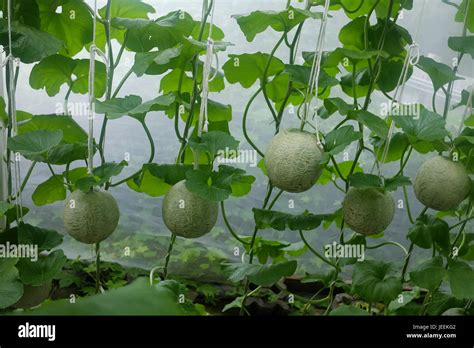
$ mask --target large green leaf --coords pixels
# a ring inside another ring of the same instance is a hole
[[[266,76],[270,77],[275,75],[282,71],[285,67],[284,63],[279,59],[275,57],[270,57],[270,54],[258,52],[251,54],[243,54],[239,55],[233,54],[229,54],[229,59],[223,66],[226,78],[231,84],[240,83],[245,88],[249,88],[258,80],[263,79],[266,66],[270,61]]]
[[[22,297],[23,293],[23,286],[19,279],[18,271],[15,265],[19,259],[9,258],[0,258],[0,309],[6,308],[14,304]]]
[[[18,240],[18,244],[29,245],[38,245],[38,252],[48,251],[56,247],[61,244],[63,240],[63,236],[56,231],[44,229],[27,224],[22,223],[16,228]]]
[[[240,263],[224,264],[226,272],[229,274],[229,280],[236,282],[242,281],[247,277],[254,284],[262,286],[271,286],[283,277],[289,276],[293,275],[296,270],[297,265],[297,261],[288,261],[286,262],[282,262],[269,265],[243,264]]]
[[[363,110],[349,110],[349,115],[356,120],[361,123],[373,132],[377,136],[382,139],[386,139],[389,129],[389,127],[385,121],[381,118],[367,111]]]
[[[458,8],[458,12],[456,13],[455,20],[462,23],[462,22],[466,21],[467,27],[468,30],[472,33],[474,33],[474,4],[472,1],[466,0],[462,0]]]
[[[413,301],[415,299],[419,297],[420,293],[420,288],[415,286],[414,288],[408,291],[404,291],[400,294],[398,295],[397,299],[391,301],[388,307],[389,310],[393,312]]]
[[[171,106],[174,103],[175,99],[173,94],[168,94],[159,96],[149,101],[142,103],[141,97],[136,95],[131,95],[121,98],[115,98],[104,101],[96,100],[96,107],[95,111],[100,114],[106,114],[109,119],[115,119],[120,117],[126,115],[142,120],[148,112],[153,111],[165,110]]]
[[[318,215],[312,214],[306,211],[304,213],[296,215],[269,210],[265,210],[254,208],[253,210],[255,223],[259,229],[272,228],[281,231],[288,229],[295,231],[302,230],[313,230],[319,227],[324,220],[329,216],[327,215]]]
[[[35,204],[39,206],[51,204],[57,201],[63,201],[66,197],[66,190],[63,179],[63,175],[54,175],[42,183],[38,185],[32,195],[32,199]]]
[[[20,278],[24,284],[35,286],[41,285],[53,279],[62,269],[67,259],[62,250],[56,250],[46,256],[40,256],[37,261],[32,261],[29,259],[20,259],[17,265]]]
[[[325,136],[325,141],[324,146],[325,152],[323,161],[327,161],[331,155],[335,155],[345,150],[345,148],[353,142],[362,138],[362,133],[355,131],[353,126],[347,125],[331,131]]]
[[[471,59],[472,57],[474,60],[474,36],[463,36],[461,37],[450,37],[448,41],[448,46],[454,51],[460,52],[471,55]]]
[[[63,42],[64,46],[60,53],[71,57],[80,52],[86,44],[92,41],[92,15],[88,8],[88,5],[82,0],[70,0],[59,2],[56,0],[43,0],[38,2],[42,30],[51,34]]]
[[[30,26],[13,23],[12,28],[12,51],[14,56],[19,58],[24,63],[28,64],[36,62],[50,55],[57,53],[61,47],[61,41],[49,34]],[[8,53],[9,50],[9,44],[7,32],[7,25],[6,20],[0,18],[0,43]]]
[[[441,116],[422,107],[421,107],[419,116],[390,116],[394,121],[397,127],[401,128],[408,137],[410,143],[415,144],[420,141],[427,141],[429,142],[443,139],[450,134],[445,127],[445,121]]]
[[[447,271],[451,289],[452,293],[455,298],[464,299],[474,299],[474,271],[468,263],[459,260],[449,261],[449,267]]]
[[[410,280],[415,284],[421,287],[426,289],[433,290],[437,288],[446,275],[446,271],[443,265],[443,260],[441,256],[437,256],[424,262],[417,266],[414,270],[410,272]]]
[[[96,295],[77,300],[76,303],[71,304],[69,299],[52,302],[48,304],[43,304],[40,308],[24,313],[34,315],[139,315],[148,315],[152,316],[161,315],[195,315],[197,313],[179,301],[180,295],[185,294],[186,291],[176,286],[177,282],[172,280],[163,281],[154,286],[150,286],[148,278],[139,278],[131,284],[117,289],[110,290],[103,294]],[[120,302],[120,306],[116,305]]]
[[[343,116],[347,115],[349,111],[353,109],[353,105],[349,104],[342,99],[337,97],[333,98],[327,98],[323,100],[323,105],[318,111],[318,115],[324,119],[327,118],[336,112]]]
[[[269,27],[270,27],[279,32],[288,32],[297,25],[303,22],[308,18],[321,18],[321,14],[308,11],[296,8],[290,6],[289,8],[281,12],[273,11],[255,11],[247,15],[233,15],[232,17],[236,19],[239,26],[249,42],[253,41],[257,34],[265,31]]]
[[[36,130],[24,134],[20,134],[8,139],[8,148],[12,151],[17,152],[29,159],[42,161],[46,159],[48,151],[61,142],[63,135],[62,131],[58,130],[53,131],[43,130]]]
[[[53,96],[59,93],[60,88],[64,83],[72,87],[72,92],[84,94],[88,92],[89,60],[84,59],[80,60],[75,60],[62,55],[52,55],[42,60],[37,64],[33,68],[29,78],[29,82],[32,88],[36,89],[40,89],[44,88],[49,96]],[[95,80],[95,88],[94,93],[97,98],[101,97],[105,91],[106,70],[105,66],[102,62],[96,61]]]
[[[428,74],[432,81],[435,92],[438,90],[449,82],[461,79],[462,78],[457,77],[451,68],[447,65],[437,62],[431,58],[423,56],[419,59],[418,67],[422,70]]]
[[[444,253],[449,253],[450,246],[449,233],[449,225],[444,220],[427,215],[423,215],[417,219],[415,225],[409,230],[408,237],[413,243],[422,248],[428,249],[432,247],[434,241]]]
[[[388,302],[394,299],[402,290],[401,282],[399,276],[396,275],[398,269],[393,263],[387,263],[380,261],[369,260],[362,262],[355,263],[352,279],[352,291],[360,296],[365,300],[369,302],[377,302],[379,301]]]
[[[234,137],[229,134],[225,132],[219,131],[210,131],[212,132],[207,132],[202,135],[201,139],[198,139],[198,137],[192,138],[189,143],[189,146],[195,151],[205,152],[205,153],[209,154],[210,158],[213,159],[218,155],[225,152],[227,148],[227,150],[234,151],[238,149],[239,142]]]

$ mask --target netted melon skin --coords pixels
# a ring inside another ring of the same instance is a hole
[[[272,185],[285,191],[296,193],[303,192],[309,190],[319,178],[322,172],[320,165],[320,161],[322,156],[322,151],[318,145],[317,139],[313,134],[295,129],[286,129],[278,133],[271,141],[265,154],[264,162],[267,174]]]
[[[343,202],[343,210],[344,222],[352,229],[356,232],[366,235],[376,234],[385,230],[393,220],[395,211],[395,204],[393,199],[389,193],[383,193],[374,188],[359,188],[351,187],[347,193]]]
[[[38,306],[47,299],[48,299],[52,288],[52,280],[44,284],[37,286],[24,285],[24,291],[23,295],[18,302],[11,306],[17,309],[21,308],[22,309],[27,309]]]
[[[108,238],[115,230],[118,224],[120,215],[119,208],[113,196],[107,192],[96,191],[85,193],[79,190],[75,190],[66,201],[64,212],[64,222],[67,232],[75,239],[80,242],[87,244],[93,244],[98,243]],[[71,208],[71,201],[74,201],[75,207]]]
[[[469,176],[463,164],[459,162],[454,162],[447,158],[440,156],[436,156],[424,162],[417,172],[414,184],[414,191],[417,198],[421,203],[430,208],[440,211],[446,211],[457,207],[466,197],[470,190],[470,181]]]
[[[191,192],[187,189],[184,180],[175,184],[166,195],[163,202],[162,211],[163,220],[165,224],[172,233],[182,237],[191,239],[200,237],[210,232],[216,223],[218,215],[218,203],[206,200]]]

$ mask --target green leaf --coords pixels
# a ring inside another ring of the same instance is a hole
[[[103,101],[96,100],[95,105],[95,109],[96,113],[102,114],[106,114],[108,119],[115,119],[127,114],[136,107],[142,103],[142,97],[135,95],[130,95],[123,98],[115,98]]]
[[[397,276],[398,268],[392,263],[387,263],[380,261],[368,260],[363,262],[359,262],[355,264],[352,279],[352,291],[360,296],[365,300],[372,303],[375,302],[382,301],[386,303],[394,299],[402,290],[400,278]]]
[[[43,130],[38,130],[36,131],[32,131],[24,134],[20,134],[8,139],[8,147],[11,151],[18,152],[27,158],[33,160],[44,160],[46,157],[49,150],[60,143],[63,137],[63,132],[60,130],[51,131]]]
[[[27,224],[21,224],[16,228],[18,236],[18,244],[29,245],[38,245],[38,252],[48,251],[60,245],[63,241],[63,236],[56,231],[44,229]]]
[[[67,259],[62,250],[56,250],[46,256],[40,256],[37,261],[32,261],[29,259],[20,259],[17,265],[20,278],[24,284],[35,286],[41,285],[53,279],[62,269]]]
[[[55,0],[43,0],[38,3],[40,13],[41,25],[42,30],[49,33],[64,43],[61,53],[70,57],[74,56],[81,51],[86,44],[92,41],[92,16],[86,3],[81,0],[71,0],[60,3]],[[60,12],[58,9],[60,6]]]
[[[391,301],[388,307],[389,311],[393,312],[403,307],[414,300],[415,299],[419,297],[420,293],[420,288],[419,288],[415,286],[412,290],[408,291],[404,291],[400,294],[399,294],[395,300]]]
[[[467,3],[468,0],[462,0],[458,8],[458,12],[456,14],[455,18],[456,22],[460,22],[463,23],[466,19],[467,29],[472,33],[474,33],[474,3],[472,2]]]
[[[129,187],[138,192],[143,192],[151,196],[156,197],[166,194],[172,186],[178,182],[186,179],[186,171],[192,170],[192,166],[179,164],[169,165],[168,164],[160,165],[152,163],[143,165],[141,176],[129,180],[127,183]]]
[[[192,192],[207,200],[218,202],[222,201],[228,198],[232,191],[232,182],[240,181],[243,176],[245,176],[245,171],[240,169],[220,164],[218,172],[211,172],[207,169],[191,170],[186,173],[187,180],[186,181],[186,188]]]
[[[247,41],[252,42],[256,36],[258,34],[265,31],[269,27],[279,32],[288,32],[297,25],[303,22],[309,17],[316,18],[321,18],[321,14],[303,10],[290,6],[288,9],[280,12],[272,11],[255,11],[247,15],[233,15],[232,17],[236,19],[239,26],[243,33],[245,34]]]
[[[386,158],[384,159],[384,163],[387,163],[400,160],[402,154],[406,151],[406,147],[409,145],[408,136],[403,133],[395,133],[391,139]],[[386,142],[384,141],[378,141],[378,144],[375,144],[375,151],[377,155],[377,159],[382,162],[383,152]]]
[[[285,67],[284,63],[279,59],[275,57],[270,57],[270,54],[258,52],[253,54],[243,54],[239,55],[233,54],[229,54],[229,59],[223,66],[226,78],[231,84],[240,83],[245,88],[249,88],[258,80],[263,79],[266,66],[270,61],[266,76],[269,77],[273,76],[281,72]]]
[[[389,127],[385,121],[379,117],[367,111],[363,110],[350,110],[349,113],[350,117],[356,120],[361,123],[369,129],[377,136],[383,140],[387,138]]]
[[[12,48],[13,56],[19,58],[21,62],[28,64],[36,62],[59,51],[62,45],[62,42],[49,34],[30,26],[20,24],[13,22],[12,25]],[[7,53],[9,51],[8,30],[7,21],[4,19],[0,19],[0,43],[4,48]]]
[[[220,131],[211,131],[203,134],[200,140],[197,136],[189,140],[189,145],[195,152],[196,150],[208,153],[212,160],[217,156],[221,156],[226,153],[226,149],[230,151],[238,149],[239,143],[234,137],[227,133]]]
[[[0,309],[6,308],[14,304],[22,297],[23,293],[23,285],[20,281],[18,275],[18,271],[15,265],[19,259],[9,258],[0,258]]]
[[[111,162],[105,163],[98,167],[94,168],[93,175],[101,179],[98,181],[98,185],[102,185],[109,181],[113,176],[116,176],[120,174],[125,166],[129,165],[126,161],[122,161],[118,163],[114,162]]]
[[[354,126],[348,125],[333,130],[326,134],[324,147],[325,151],[324,157],[326,157],[326,161],[330,155],[335,155],[345,150],[346,147],[354,141],[358,140],[362,138],[362,134],[358,131],[354,131]]]
[[[53,96],[59,93],[61,87],[64,83],[72,87],[72,91],[76,93],[87,94],[88,88],[89,60],[84,59],[80,60],[76,60],[57,54],[45,58],[33,67],[29,80],[31,87],[35,89],[40,89],[44,88],[49,96]],[[97,98],[101,97],[105,91],[106,69],[104,64],[100,61],[96,61],[95,80],[95,88],[94,93]]]
[[[401,128],[408,137],[411,144],[415,144],[420,141],[427,141],[429,142],[438,140],[442,141],[449,133],[445,127],[445,121],[443,117],[422,107],[420,111],[419,117],[411,116],[390,116],[394,121],[397,127]]]
[[[322,107],[318,111],[318,115],[324,119],[326,119],[337,111],[338,111],[340,115],[344,116],[348,114],[351,109],[352,111],[353,106],[349,104],[342,99],[337,97],[333,98],[328,98],[324,99]]]
[[[432,81],[435,92],[448,83],[456,80],[463,79],[456,76],[452,69],[447,65],[439,63],[428,57],[421,56],[419,62],[417,66],[422,70],[428,74]]]
[[[66,197],[66,190],[63,179],[63,175],[53,175],[48,179],[44,182],[38,185],[32,195],[32,200],[37,206],[41,206],[64,200]]]
[[[7,211],[14,207],[15,206],[10,203],[4,202],[5,201],[0,201],[0,217],[4,217]]]
[[[309,82],[312,68],[308,66],[295,65],[291,65],[287,64],[285,68],[284,72],[288,73],[289,77],[289,81],[293,82],[302,86],[307,86]],[[318,85],[320,89],[331,87],[338,85],[339,81],[335,78],[330,76],[322,69],[319,76],[319,85]]]
[[[347,305],[343,305],[335,309],[330,312],[329,316],[369,316],[368,312],[360,308],[352,306]]]
[[[342,44],[346,47],[357,51],[363,51],[365,48],[364,36],[364,32],[366,17],[360,17],[353,20],[347,24],[343,27],[341,29],[339,33],[339,39]]]
[[[468,263],[462,261],[456,260],[450,261],[449,262],[449,267],[447,272],[451,290],[454,297],[460,299],[474,299],[474,271]]]
[[[288,229],[295,231],[302,230],[312,230],[318,228],[321,224],[329,215],[315,215],[305,211],[304,213],[296,215],[284,213],[276,211],[253,208],[255,223],[259,229],[272,228],[281,231]]]
[[[384,182],[385,188],[388,191],[396,191],[399,187],[408,186],[412,184],[410,178],[409,178],[405,176],[398,175],[398,176],[391,178],[385,178]]]
[[[25,312],[29,315],[108,315],[147,315],[151,316],[162,315],[189,315],[196,314],[196,311],[191,312],[188,306],[184,306],[179,300],[180,293],[177,292],[176,287],[170,286],[176,281],[170,280],[164,281],[159,283],[155,286],[150,286],[149,280],[145,278],[139,278],[129,285],[116,289],[111,290],[101,294],[79,299],[72,305],[68,299],[56,301],[47,304],[43,304],[40,308]],[[122,304],[117,307],[117,303]]]
[[[462,36],[460,37],[450,37],[448,40],[448,45],[453,51],[460,52],[471,55],[471,59],[472,57],[474,60],[474,36]]]
[[[224,264],[225,271],[229,274],[229,280],[233,282],[238,282],[243,280],[247,277],[253,283],[260,286],[270,286],[274,284],[282,278],[293,275],[296,270],[297,261],[292,261],[280,262],[275,264],[269,265],[244,264],[238,263]]]
[[[409,230],[408,237],[414,244],[422,248],[428,249],[432,247],[432,243],[435,242],[444,251],[449,253],[450,246],[449,237],[449,225],[444,220],[427,215],[424,215],[418,218],[414,226]]]
[[[433,290],[437,288],[446,275],[446,271],[443,265],[443,260],[441,256],[437,256],[418,265],[410,274],[410,280],[415,284],[421,287],[429,290]]]
[[[379,176],[371,174],[359,173],[353,173],[355,174],[351,174],[348,178],[350,186],[354,187],[363,188],[381,188],[383,187],[382,183],[382,179]]]

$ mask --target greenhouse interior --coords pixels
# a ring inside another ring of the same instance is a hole
[[[474,312],[474,233],[472,221],[474,157],[474,0],[6,0],[1,2],[1,60],[0,103],[2,160],[0,164],[0,311],[5,318],[27,315],[252,316],[418,316],[472,316]]]

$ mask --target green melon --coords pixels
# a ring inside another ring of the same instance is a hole
[[[384,231],[390,224],[394,218],[395,208],[395,204],[393,199],[389,193],[383,193],[379,190],[374,188],[359,188],[351,187],[347,193],[343,202],[343,214],[345,223],[352,229],[360,234],[369,235],[378,233]]]
[[[286,129],[274,136],[269,145],[264,158],[266,171],[270,181],[273,185],[285,191],[298,193],[309,190],[319,178],[322,172],[320,165],[320,161],[322,156],[322,151],[318,144],[317,139],[313,134],[295,129]]]
[[[162,213],[165,224],[172,233],[185,238],[197,238],[209,233],[216,223],[218,214],[218,203],[206,200],[191,192],[187,189],[184,180],[174,185],[166,195],[163,202]]]
[[[37,286],[24,285],[24,291],[23,296],[11,307],[16,308],[27,309],[38,306],[47,299],[48,299],[52,288],[52,281],[47,282],[47,283]]]
[[[463,316],[467,314],[463,308],[451,308],[445,311],[440,315],[444,316]]]
[[[108,238],[114,231],[118,224],[120,214],[118,206],[113,196],[107,192],[96,191],[85,193],[79,190],[75,190],[66,201],[64,212],[64,222],[67,232],[75,239],[80,242],[87,244],[93,244],[98,243]]]
[[[470,190],[470,178],[463,164],[459,162],[455,162],[447,158],[441,156],[437,156],[424,162],[418,170],[414,184],[414,191],[417,198],[421,203],[430,208],[441,211],[449,210],[457,207],[466,197]]]

